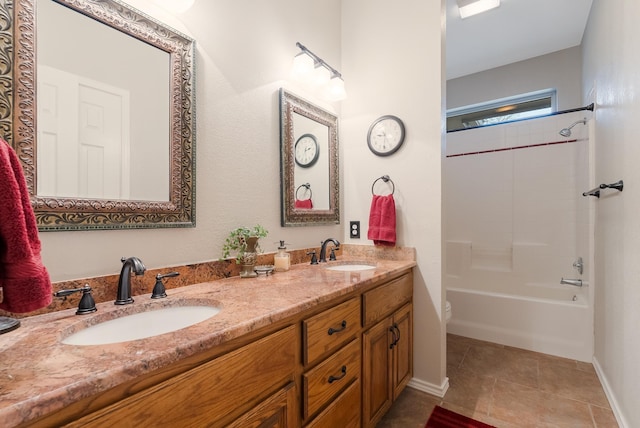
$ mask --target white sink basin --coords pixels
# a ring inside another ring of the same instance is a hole
[[[196,324],[212,317],[220,312],[220,308],[212,306],[175,306],[156,309],[124,316],[103,322],[81,330],[63,339],[61,343],[82,346],[91,345],[98,345],[118,343],[147,338],[175,331]]]
[[[339,271],[344,271],[348,272],[355,271],[360,271],[374,269],[377,267],[375,265],[367,264],[340,264],[336,265],[326,266],[326,270]]]

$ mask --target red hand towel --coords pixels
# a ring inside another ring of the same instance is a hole
[[[18,157],[8,143],[0,138],[0,288],[2,288],[2,300],[0,308],[15,313],[31,312],[49,305],[52,300],[52,289],[49,274],[42,264],[40,253],[41,247],[34,213],[31,205],[26,183]]]
[[[296,199],[295,204],[295,208],[300,209],[311,209],[313,208],[313,204],[311,199],[301,200]]]
[[[393,195],[374,195],[372,201],[370,211],[368,235],[368,239],[373,240],[375,245],[388,246],[395,246],[396,242],[396,218],[395,203]]]

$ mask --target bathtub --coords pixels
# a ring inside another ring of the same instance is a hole
[[[555,286],[548,289],[547,297],[511,295],[486,291],[457,288],[447,288],[447,300],[451,303],[452,317],[447,327],[447,332],[459,335],[586,362],[591,362],[593,354],[593,318],[588,296],[588,285],[581,288],[559,288]]]

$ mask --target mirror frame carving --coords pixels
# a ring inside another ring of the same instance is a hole
[[[340,224],[340,218],[339,193],[340,195],[339,176],[338,139],[338,120],[337,116],[281,88],[279,93],[280,109],[281,153],[281,226],[302,226],[326,224]],[[328,139],[329,143],[329,209],[325,210],[313,209],[295,209],[295,161],[294,157],[295,135],[293,127],[293,113],[296,113],[327,126],[329,133]]]
[[[39,231],[180,227],[195,227],[195,74],[194,69],[195,41],[118,0],[52,0],[166,52],[170,54],[170,157],[169,168],[170,192],[168,201],[147,201],[77,198],[42,197],[37,195],[36,86],[36,0],[0,1],[0,88],[0,131],[17,153],[22,165]]]

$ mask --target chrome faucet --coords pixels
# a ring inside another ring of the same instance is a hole
[[[581,279],[569,279],[561,278],[560,284],[573,285],[571,286],[582,287],[583,285],[583,283]]]
[[[114,304],[119,305],[125,305],[135,302],[131,296],[131,287],[130,283],[131,269],[137,275],[145,274],[146,268],[140,259],[133,257],[126,258],[122,257],[121,262],[123,263],[119,278],[118,284],[117,297]]]
[[[330,238],[326,240],[321,244],[321,245],[319,257],[319,262],[327,262],[326,255],[326,250],[327,244],[331,242],[333,243],[335,248],[333,249],[339,249],[340,243],[336,239]],[[335,255],[332,250],[330,258],[330,260],[335,260]]]

